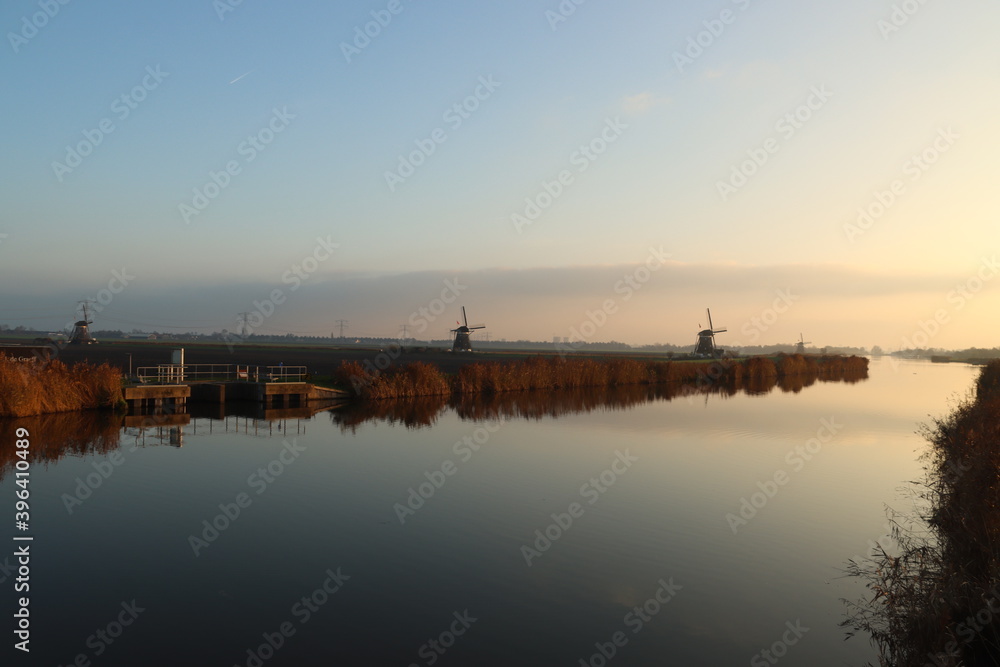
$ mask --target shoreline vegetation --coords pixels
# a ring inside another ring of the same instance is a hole
[[[333,375],[334,382],[351,389],[358,398],[375,401],[417,397],[478,394],[489,395],[512,392],[618,386],[675,384],[708,387],[742,383],[766,383],[797,376],[825,379],[867,378],[868,358],[854,356],[810,356],[794,354],[740,359],[720,359],[709,362],[687,361],[643,361],[629,358],[569,359],[542,356],[514,362],[474,362],[460,368],[456,374],[449,376],[430,363],[413,362],[391,367],[385,371],[356,362],[343,362]]]
[[[741,393],[758,396],[766,394],[777,389],[785,393],[796,393],[819,381],[839,381],[851,383],[863,380],[868,375],[847,373],[841,378],[820,378],[815,375],[795,375],[778,378],[711,384],[688,383],[638,384],[614,386],[563,388],[541,391],[512,391],[499,393],[457,394],[413,397],[400,400],[362,400],[347,402],[329,415],[344,431],[352,431],[365,422],[376,421],[416,428],[431,426],[444,411],[450,409],[462,420],[475,422],[518,419],[535,420],[596,411],[627,410],[649,402],[686,399],[692,404],[695,399],[714,397],[725,398]]]
[[[57,360],[42,364],[18,362],[0,353],[0,417],[23,417],[44,414],[116,407],[124,402],[121,385],[121,371],[106,363],[98,365],[81,362],[69,365]]]
[[[336,403],[336,410],[320,404],[312,415],[303,407],[305,419],[323,411],[342,432],[353,432],[364,423],[387,423],[417,429],[431,426],[449,409],[462,421],[537,420],[598,411],[628,410],[647,403],[685,399],[692,405],[711,396],[725,398],[741,393],[761,395],[777,390],[796,393],[820,381],[858,382],[868,376],[864,373],[847,373],[840,378],[798,375],[721,383],[671,383],[567,388],[542,391],[511,391],[500,393],[445,394],[394,400],[356,400]],[[16,427],[27,427],[40,445],[33,449],[33,456],[47,464],[68,456],[106,455],[118,448],[126,426],[142,428],[164,426],[167,430],[182,429],[200,419],[225,420],[232,416],[270,422],[266,407],[255,404],[234,406],[220,415],[218,407],[193,404],[177,414],[167,410],[130,416],[121,411],[97,410],[55,413],[11,419],[0,418],[0,443],[13,441]],[[18,449],[0,447],[0,482],[15,467]],[[174,444],[161,433],[151,446]]]
[[[911,517],[890,512],[892,545],[877,543],[866,558],[848,561],[846,573],[864,580],[871,596],[858,602],[848,601],[848,617],[842,624],[850,635],[865,631],[879,652],[879,665],[898,667],[925,666],[946,667],[1000,665],[1000,455],[1000,361],[993,361],[981,369],[972,394],[946,416],[925,427],[923,434],[931,446],[925,456],[925,477],[917,483],[920,504]]]
[[[868,359],[855,356],[806,356],[798,354],[705,361],[658,361],[614,357],[570,359],[553,356],[540,356],[508,361],[472,361],[449,374],[433,363],[411,362],[394,365],[382,372],[369,362],[345,361],[333,372],[333,383],[348,390],[354,398],[364,401],[376,401],[438,396],[493,395],[510,392],[550,391],[560,389],[607,388],[646,385],[654,386],[671,385],[705,388],[724,387],[739,384],[766,390],[780,379],[803,378],[802,386],[815,379],[861,379],[867,376]],[[120,369],[107,363],[96,365],[84,362],[68,365],[58,360],[42,364],[21,363],[0,354],[0,417],[18,417],[104,408],[119,408],[124,402]]]

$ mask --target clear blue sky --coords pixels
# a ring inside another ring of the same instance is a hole
[[[76,300],[96,297],[124,267],[127,285],[112,281],[95,328],[234,329],[238,312],[262,310],[261,332],[330,333],[337,318],[349,319],[354,334],[393,336],[458,277],[461,295],[421,331],[421,337],[445,337],[462,304],[499,339],[564,337],[599,310],[612,310],[592,340],[691,343],[707,305],[730,332],[719,344],[791,342],[802,331],[815,343],[897,346],[935,318],[930,346],[997,346],[999,291],[988,261],[997,251],[996,157],[1000,152],[997,30],[1000,6],[984,0],[914,3],[915,14],[894,14],[893,2],[862,0],[818,4],[753,0],[688,3],[588,0],[563,18],[556,0],[312,2],[68,2],[11,1],[0,8],[3,158],[0,162],[0,323],[55,328],[71,319]],[[650,256],[650,246],[671,256],[634,289],[618,285]],[[884,214],[858,226],[858,208],[880,211]],[[420,147],[412,174],[399,164]],[[780,289],[795,296],[790,305],[775,304]],[[281,292],[272,315],[261,303]]]

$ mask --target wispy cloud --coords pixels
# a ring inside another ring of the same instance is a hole
[[[623,99],[621,104],[624,111],[631,114],[640,114],[645,113],[654,107],[664,104],[668,102],[668,98],[657,97],[652,93],[647,91],[632,96],[628,96]]]

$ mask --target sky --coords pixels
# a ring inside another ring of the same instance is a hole
[[[808,341],[816,345],[966,348],[1000,346],[997,171],[1000,119],[1000,6],[994,0],[843,0],[837,3],[737,0],[686,3],[645,0],[384,0],[344,2],[225,0],[71,2],[8,0],[1,7],[0,323],[55,331],[74,319],[78,301],[93,299],[94,329],[236,332],[243,312],[255,333],[329,335],[346,319],[347,335],[387,337],[446,338],[466,305],[471,323],[484,322],[491,339],[573,340],[693,344],[710,307],[721,347]]]

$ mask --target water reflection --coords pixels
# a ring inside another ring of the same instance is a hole
[[[119,453],[67,448],[66,460],[32,469],[33,519],[46,548],[38,550],[33,621],[47,634],[35,657],[39,664],[68,664],[88,648],[85,639],[133,599],[150,611],[100,658],[101,665],[150,664],[176,664],[198,653],[198,665],[427,664],[419,650],[465,610],[480,619],[438,664],[527,665],[602,663],[596,644],[626,631],[629,641],[608,664],[746,665],[779,641],[789,622],[812,628],[781,664],[856,665],[874,658],[865,639],[843,642],[841,599],[863,596],[859,580],[831,579],[843,561],[881,531],[881,501],[890,499],[899,479],[915,477],[913,425],[971,379],[962,368],[927,365],[876,366],[864,384],[760,381],[702,389],[636,386],[610,391],[548,392],[387,403],[375,410],[347,405],[309,419],[232,403],[241,414],[197,407],[154,423],[122,418]],[[783,468],[792,478],[737,535],[724,518]],[[303,625],[290,609],[340,567],[351,580]],[[846,427],[799,471],[787,465],[787,454],[814,436],[823,418]],[[684,587],[637,635],[627,617],[655,595],[663,580]],[[248,659],[248,652],[288,619],[297,631],[270,660]],[[573,501],[585,509],[564,532],[549,528]],[[77,489],[111,464],[115,473],[85,498]],[[522,547],[539,548],[538,530],[551,532],[552,544],[528,565]],[[615,473],[599,497],[580,490]],[[612,468],[621,455],[639,460],[628,471]],[[233,504],[242,493],[250,497],[237,516]],[[502,427],[489,432],[493,415],[505,415]],[[77,414],[70,434],[85,440]],[[15,475],[8,475],[0,492],[12,492]],[[40,446],[46,427],[19,423],[34,429]],[[192,535],[209,543],[194,552]],[[162,640],[188,636],[192,643]]]
[[[164,409],[133,414],[94,410],[51,414],[13,419],[0,419],[0,482],[13,470],[18,458],[14,445],[16,428],[25,428],[31,434],[31,463],[49,465],[69,456],[107,455],[126,443],[130,448],[159,446],[184,447],[186,437],[219,434],[244,434],[261,437],[281,437],[305,433],[307,421],[320,413],[343,406],[338,402],[314,402],[308,406],[292,408],[266,408],[255,403],[233,403],[221,405],[193,404],[176,410]]]
[[[119,447],[122,430],[122,416],[102,411],[86,411],[84,412],[62,413],[14,419],[0,419],[0,480],[4,479],[13,469],[18,459],[15,446],[15,433],[17,428],[26,428],[31,435],[31,463],[36,466],[40,463],[46,466],[68,456],[105,455]]]
[[[190,435],[222,433],[241,433],[269,437],[305,432],[305,423],[320,413],[329,412],[331,420],[344,431],[354,432],[366,422],[381,422],[415,428],[430,427],[450,408],[463,420],[476,421],[503,418],[534,420],[598,411],[622,411],[650,402],[683,399],[708,401],[710,397],[728,398],[737,394],[764,395],[774,390],[797,393],[817,382],[861,382],[869,377],[865,371],[833,377],[798,375],[783,377],[751,377],[714,384],[698,385],[663,384],[569,389],[554,391],[513,392],[491,395],[430,396],[406,400],[358,402],[314,402],[305,406],[289,408],[270,408],[255,403],[193,404],[175,411],[168,410],[126,415],[101,411],[63,413],[11,420],[0,420],[0,443],[13,443],[15,427],[26,427],[33,436],[33,455],[36,461],[53,463],[66,456],[106,454],[119,446],[122,436],[135,446],[183,446],[185,437]],[[0,481],[16,464],[16,449],[0,446]]]
[[[710,397],[728,398],[740,393],[758,396],[765,395],[777,388],[786,393],[797,393],[817,382],[836,382],[857,383],[868,378],[867,370],[826,377],[813,374],[804,374],[782,377],[750,377],[709,384],[693,384],[627,385],[615,387],[587,387],[549,391],[512,392],[496,394],[462,394],[449,396],[433,396],[407,400],[390,400],[350,403],[330,412],[330,418],[344,430],[353,431],[366,422],[382,422],[416,428],[432,426],[446,410],[453,409],[462,420],[478,421],[500,418],[518,418],[532,420],[599,411],[627,410],[646,403],[682,399],[708,401]]]

